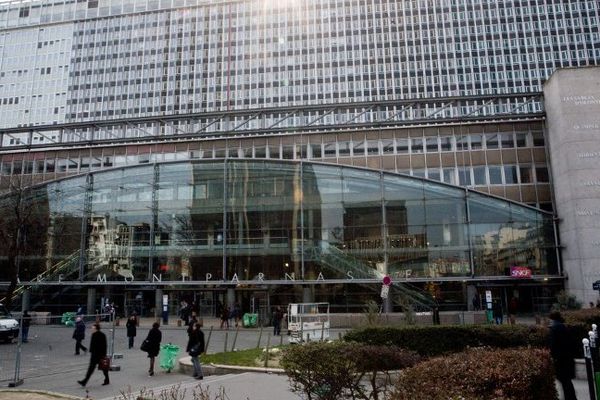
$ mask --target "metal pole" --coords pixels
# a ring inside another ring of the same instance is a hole
[[[209,330],[208,336],[206,342],[204,352],[206,355],[210,341],[213,330],[214,327],[212,325]]]
[[[263,326],[261,325],[259,333],[259,336],[256,348],[258,349],[260,346],[260,344],[262,336],[263,330]]]
[[[269,353],[270,341],[271,335],[272,334],[268,333],[267,340],[267,342],[265,350],[265,358],[264,367],[266,368],[268,367]]]
[[[9,383],[8,387],[16,387],[21,385],[25,382],[20,377],[20,366],[21,362],[22,344],[21,336],[22,334],[23,316],[21,313],[19,328],[19,332],[21,335],[17,334],[17,349],[15,361],[15,370],[14,377],[13,381]]]
[[[584,338],[582,341],[586,367],[586,373],[587,377],[590,400],[596,400],[595,392],[595,388],[593,368],[590,347],[589,343],[590,343],[589,339]]]
[[[234,350],[235,352],[235,345],[237,341],[237,339],[239,332],[239,325],[236,329],[236,330],[233,342],[231,348],[232,353]]]

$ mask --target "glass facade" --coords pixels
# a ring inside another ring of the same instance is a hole
[[[339,283],[378,283],[385,272],[398,279],[424,280],[510,276],[511,266],[529,267],[535,277],[556,276],[559,272],[552,215],[515,203],[433,181],[377,171],[307,162],[259,160],[198,160],[119,168],[56,181],[1,198],[0,216],[4,224],[20,225],[26,248],[20,261],[20,280],[30,280],[43,273],[45,280],[78,281],[171,281],[215,285],[226,283],[281,285],[306,282]],[[0,275],[6,273],[5,263],[10,250],[5,243],[0,243]],[[13,211],[16,204],[27,211],[18,223]]]

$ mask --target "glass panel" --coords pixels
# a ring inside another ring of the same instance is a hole
[[[501,136],[502,148],[504,149],[513,148],[515,147],[514,138],[512,134],[513,133],[502,133]]]
[[[409,152],[409,139],[401,138],[397,138],[396,141],[396,152],[399,154],[405,154]]]
[[[474,184],[477,185],[486,185],[486,181],[485,168],[484,166],[480,166],[476,167],[473,167]]]
[[[412,138],[411,141],[411,149],[412,153],[422,153],[423,151],[423,139],[421,138]]]
[[[427,152],[439,152],[438,142],[438,138],[436,137],[430,137],[426,138],[426,146]]]
[[[360,141],[356,142],[353,142],[353,152],[354,156],[363,156],[365,153],[365,145],[364,141]]]
[[[486,136],[485,134],[486,140],[486,148],[489,149],[497,149],[499,148],[498,135],[496,134],[487,134]]]
[[[512,165],[508,165],[503,167],[504,171],[505,183],[508,184],[517,184],[518,182],[518,171],[516,166]]]
[[[491,185],[498,184],[502,184],[502,174],[501,167],[497,166],[490,166],[488,167],[490,183]]]
[[[470,140],[470,148],[473,150],[481,149],[482,147],[482,135],[480,134],[474,134],[476,135],[471,135],[469,136]]]

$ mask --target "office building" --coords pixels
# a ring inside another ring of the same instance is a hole
[[[27,220],[10,226],[38,224],[19,235],[25,250],[16,263],[22,283],[42,274],[37,290],[56,294],[56,284],[83,290],[93,307],[99,297],[119,299],[126,308],[141,294],[158,310],[164,293],[174,298],[191,297],[210,308],[217,302],[241,302],[244,308],[256,310],[296,301],[330,301],[337,311],[361,311],[366,300],[378,300],[384,274],[403,287],[392,286],[388,309],[402,310],[400,294],[425,291],[444,308],[470,308],[489,291],[507,306],[514,296],[523,311],[545,311],[564,284],[555,214],[563,219],[553,199],[543,83],[559,68],[596,66],[600,60],[599,7],[597,1],[424,1],[304,0],[300,1],[76,0],[70,1],[25,1],[0,4],[0,187],[8,204],[16,198],[32,199]],[[0,248],[0,265],[10,265],[9,242]]]

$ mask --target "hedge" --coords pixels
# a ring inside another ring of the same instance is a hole
[[[402,371],[389,400],[447,400],[451,399],[472,400],[558,400],[551,359],[547,350],[526,348],[494,350],[480,348],[444,357],[434,358]]]
[[[546,342],[547,328],[539,326],[509,325],[461,325],[459,326],[373,327],[349,331],[344,337],[344,341],[358,342],[372,345],[389,346],[395,346],[413,351],[423,356],[429,357],[459,352],[471,347],[480,347],[484,346],[500,348],[508,348],[525,346],[544,347]]]
[[[284,350],[280,363],[290,379],[292,391],[304,394],[307,399],[335,400],[344,399],[373,399],[384,398],[392,381],[387,371],[403,369],[414,365],[421,360],[415,353],[394,347],[373,346],[342,342],[324,343],[316,342],[304,345],[290,346]]]

